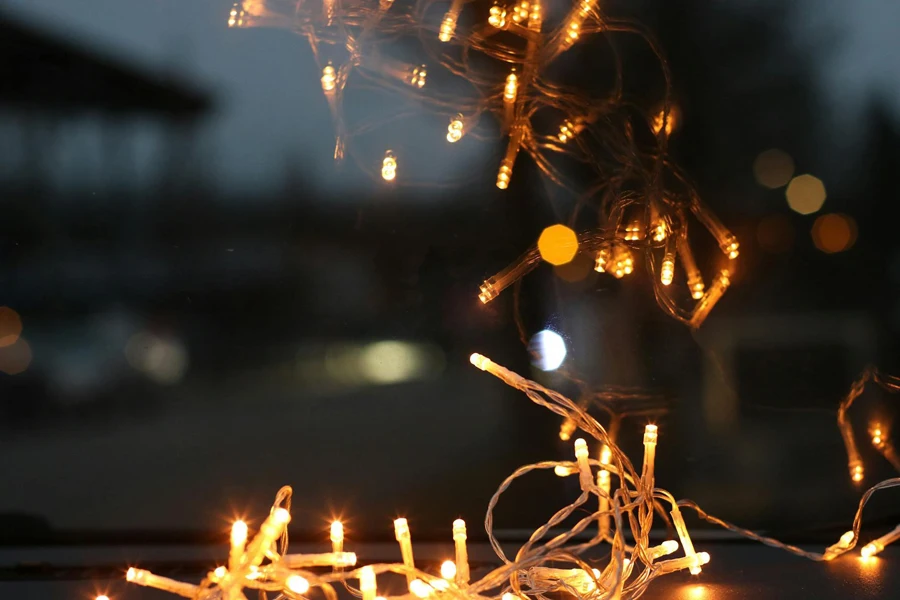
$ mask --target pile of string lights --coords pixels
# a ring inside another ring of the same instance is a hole
[[[670,100],[668,67],[652,38],[639,25],[602,13],[598,0],[576,0],[561,13],[559,5],[543,5],[540,0],[498,1],[492,5],[482,0],[452,0],[449,4],[428,0],[245,0],[235,3],[226,22],[231,27],[273,27],[287,29],[307,38],[321,73],[321,85],[335,123],[335,160],[351,155],[364,171],[381,176],[388,184],[424,185],[414,169],[404,172],[404,159],[412,160],[416,153],[381,147],[379,156],[358,155],[355,142],[409,115],[404,108],[393,117],[354,123],[344,110],[352,91],[376,89],[395,96],[397,106],[412,106],[432,117],[434,143],[457,145],[466,136],[482,139],[505,138],[505,149],[497,159],[496,187],[504,191],[510,185],[520,152],[528,155],[547,180],[571,197],[568,229],[568,261],[579,251],[593,258],[596,270],[621,278],[631,274],[642,259],[652,280],[658,304],[670,316],[698,328],[729,286],[732,268],[729,262],[739,256],[738,240],[702,202],[684,175],[667,158],[668,139],[675,126],[676,111]],[[649,108],[637,106],[625,89],[617,40],[627,36],[641,38],[658,59],[663,89],[661,101]],[[487,304],[544,260],[559,265],[536,245],[505,269],[484,281],[477,297]],[[688,234],[689,225],[698,224],[711,234],[726,258],[707,286],[693,254]],[[571,83],[565,76],[574,69],[566,60],[576,46],[595,51],[609,67],[603,76],[579,74]],[[679,274],[686,287],[671,286]],[[587,230],[575,234],[576,222]],[[401,58],[413,54],[415,62]]]
[[[528,600],[559,591],[581,600],[627,599],[640,597],[657,578],[685,569],[696,576],[711,559],[709,553],[695,549],[681,510],[695,511],[700,518],[735,533],[815,561],[828,561],[852,550],[859,540],[862,511],[874,492],[900,485],[900,478],[887,479],[869,488],[861,497],[851,528],[821,553],[810,552],[746,530],[707,514],[691,500],[678,500],[655,483],[655,462],[659,433],[655,424],[645,426],[643,463],[638,470],[597,420],[569,399],[474,353],[470,362],[522,392],[534,402],[575,423],[578,429],[595,440],[600,449],[598,459],[592,459],[584,437],[574,442],[575,461],[547,461],[521,467],[504,480],[489,502],[484,525],[491,544],[502,564],[474,582],[470,578],[465,521],[458,519],[451,525],[456,557],[443,563],[436,574],[416,568],[409,524],[403,517],[393,522],[402,562],[366,565],[358,569],[356,553],[345,551],[343,525],[337,521],[330,526],[331,552],[312,554],[290,554],[287,550],[291,487],[280,489],[270,513],[251,540],[246,522],[234,522],[227,565],[217,566],[198,584],[180,582],[137,568],[128,569],[126,580],[192,599],[244,599],[246,590],[275,593],[279,599],[323,596],[329,600],[337,600],[336,584],[343,584],[354,596],[367,600],[387,600],[379,594],[379,578],[392,574],[405,577],[408,592],[391,598],[443,600]],[[578,475],[581,494],[532,533],[512,558],[507,557],[493,531],[493,513],[506,489],[519,477],[546,468]],[[855,385],[839,409],[841,428],[847,440],[845,411],[870,379],[891,391],[900,391],[900,380],[868,371]],[[900,527],[862,546],[861,555],[867,561],[900,537]],[[657,516],[674,528],[677,539],[650,539]],[[888,456],[887,431],[878,426],[872,433],[872,444]],[[862,469],[851,473],[856,482],[862,478]],[[358,589],[349,584],[358,580]]]

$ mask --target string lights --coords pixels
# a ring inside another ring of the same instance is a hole
[[[686,179],[667,157],[667,145],[677,123],[677,108],[669,99],[669,67],[654,43],[639,26],[604,13],[597,0],[574,0],[566,15],[549,25],[544,21],[541,0],[498,0],[491,5],[471,0],[455,0],[435,18],[431,0],[421,0],[395,5],[389,0],[366,0],[354,3],[297,3],[290,0],[245,0],[234,4],[227,20],[229,27],[283,27],[306,37],[322,72],[321,83],[335,121],[335,159],[352,156],[362,165],[371,165],[373,158],[357,158],[354,138],[378,134],[378,123],[353,123],[343,111],[344,95],[352,92],[354,82],[397,96],[429,114],[443,115],[450,124],[445,133],[434,131],[436,142],[442,136],[451,143],[474,131],[482,141],[490,137],[476,125],[482,116],[494,115],[506,140],[506,150],[496,165],[496,187],[504,191],[510,187],[518,154],[523,151],[549,180],[575,200],[574,216],[594,215],[595,223],[579,234],[582,250],[597,263],[597,270],[621,278],[643,265],[652,277],[657,304],[670,316],[698,328],[725,291],[727,278],[717,277],[721,285],[707,290],[690,249],[688,226],[697,223],[715,239],[727,262],[716,269],[733,274],[740,247],[736,238],[702,202]],[[618,36],[638,36],[657,54],[665,80],[665,96],[642,116],[630,114],[631,105],[624,100],[619,61],[610,66],[618,73],[608,90],[589,92],[554,80],[552,65],[575,44],[610,46]],[[478,296],[487,303],[535,266],[526,252],[524,265],[516,263],[485,281],[495,292]],[[429,64],[396,58],[401,38],[417,41]],[[386,160],[381,176],[392,182],[398,173]],[[568,165],[580,165],[576,179]],[[431,73],[442,79],[429,84]],[[613,269],[605,266],[613,254]],[[502,278],[503,286],[489,283]],[[675,283],[683,276],[685,287]],[[543,123],[552,122],[549,132]]]
[[[860,500],[851,529],[821,553],[810,552],[740,528],[708,514],[690,500],[679,500],[655,484],[655,458],[661,438],[657,425],[647,424],[644,431],[644,453],[640,473],[605,429],[578,404],[499,365],[480,354],[471,355],[472,364],[522,392],[533,402],[571,421],[600,445],[599,459],[592,459],[585,437],[574,441],[574,461],[546,461],[521,467],[504,480],[488,504],[485,527],[491,547],[503,564],[470,582],[465,521],[458,519],[451,526],[456,556],[442,563],[436,574],[416,567],[409,521],[401,517],[393,523],[402,562],[367,565],[349,572],[343,569],[357,566],[357,554],[344,551],[344,531],[340,521],[330,525],[332,552],[316,554],[289,554],[287,531],[292,488],[281,488],[268,516],[252,539],[243,520],[233,524],[228,564],[211,570],[198,585],[180,582],[132,566],[125,575],[127,581],[196,600],[212,598],[245,598],[244,590],[254,589],[298,597],[319,589],[328,599],[336,599],[334,584],[358,579],[362,600],[389,600],[393,596],[377,597],[378,576],[392,573],[406,578],[408,592],[419,599],[498,600],[531,600],[559,590],[580,600],[632,599],[643,595],[657,578],[683,570],[697,576],[714,557],[695,549],[682,510],[689,509],[706,521],[763,543],[815,561],[829,561],[852,550],[858,541],[862,510],[875,491],[900,486],[900,478],[887,479],[868,489]],[[517,478],[545,469],[579,474],[580,495],[533,533],[510,560],[493,533],[493,516],[502,496]],[[900,526],[863,546],[859,555],[868,561],[900,537]],[[667,513],[679,539],[650,540],[656,516],[667,522]],[[606,546],[609,560],[602,568],[589,566],[581,556]],[[332,567],[327,573],[311,570]]]
[[[596,35],[630,34],[644,37],[638,28],[601,13],[595,0],[578,0],[554,30],[544,32],[540,2],[496,3],[485,13],[483,3],[454,0],[438,24],[424,20],[430,0],[395,7],[390,0],[343,5],[329,1],[320,5],[273,0],[245,0],[234,5],[227,22],[230,27],[261,25],[285,27],[307,37],[322,71],[321,83],[336,121],[336,158],[341,160],[346,143],[369,127],[351,128],[339,110],[347,79],[356,76],[416,99],[449,122],[445,140],[456,143],[481,113],[493,113],[509,141],[497,169],[496,188],[508,189],[519,150],[525,152],[549,180],[570,191],[574,187],[550,156],[569,157],[593,168],[599,182],[579,202],[593,207],[598,224],[578,233],[568,225],[554,231],[559,247],[539,243],[481,285],[478,298],[486,304],[541,263],[563,264],[581,252],[593,258],[596,271],[622,278],[634,271],[638,260],[644,260],[662,310],[692,327],[699,327],[728,288],[739,249],[738,240],[701,201],[682,175],[666,159],[666,143],[675,126],[673,108],[666,97],[663,108],[643,118],[642,128],[656,141],[645,146],[629,121],[605,161],[597,159],[596,139],[610,139],[600,128],[623,102],[618,88],[602,103],[544,78],[545,67],[572,46]],[[342,523],[330,525],[331,553],[288,554],[291,487],[281,488],[268,516],[253,537],[244,521],[234,522],[227,564],[212,569],[198,585],[176,581],[134,567],[127,570],[127,581],[189,598],[240,600],[248,588],[295,598],[317,591],[336,600],[335,584],[358,580],[362,600],[378,600],[378,578],[392,574],[403,577],[412,597],[451,600],[531,600],[562,591],[581,600],[634,599],[644,594],[657,578],[683,570],[697,576],[714,557],[695,547],[682,511],[688,510],[709,523],[754,540],[815,561],[829,561],[851,551],[858,542],[863,508],[875,492],[900,486],[900,477],[872,485],[861,497],[851,529],[821,553],[810,552],[755,533],[709,515],[691,500],[679,500],[656,484],[656,455],[665,449],[665,436],[654,423],[645,426],[640,472],[616,442],[612,423],[608,432],[582,405],[498,365],[483,355],[473,354],[470,362],[564,419],[560,439],[574,439],[573,461],[545,461],[520,467],[502,482],[488,504],[484,528],[501,565],[472,582],[468,560],[466,523],[459,518],[451,524],[455,555],[432,573],[416,567],[409,521],[399,517],[393,524],[401,562],[357,566],[357,555],[346,550]],[[579,478],[579,496],[532,533],[513,558],[507,557],[493,531],[493,513],[514,480],[542,469]],[[411,32],[434,41],[436,48],[425,46],[434,66],[465,80],[474,91],[471,97],[444,96],[425,86],[429,68],[418,62],[400,66],[376,54],[380,41]],[[869,370],[856,382],[838,410],[838,424],[847,450],[850,479],[861,483],[866,474],[846,412],[870,379],[890,391],[900,391],[900,380]],[[689,245],[688,223],[701,225],[715,240],[724,258],[707,289]],[[897,467],[886,426],[874,423],[870,429],[872,445]],[[900,537],[900,527],[861,547],[861,556],[871,558]],[[397,179],[397,159],[389,149],[382,159],[381,177],[387,182]],[[656,519],[673,526],[678,539],[650,539]],[[543,110],[559,116],[549,133],[532,123]],[[478,53],[501,64],[482,68],[460,57]],[[465,33],[458,27],[463,9],[478,23]],[[689,305],[676,295],[676,276],[684,276]],[[586,555],[607,557],[604,565],[593,567],[584,560]],[[588,439],[597,445],[599,458],[593,460]],[[377,157],[368,157],[366,164],[377,165]],[[624,173],[641,173],[636,180]]]

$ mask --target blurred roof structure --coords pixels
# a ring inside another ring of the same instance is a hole
[[[211,107],[210,97],[198,90],[191,89],[172,78],[149,72],[61,39],[50,33],[0,13],[0,91],[0,105],[27,112],[48,112],[64,115],[72,115],[90,112],[128,116],[149,115],[176,120],[197,118]]]

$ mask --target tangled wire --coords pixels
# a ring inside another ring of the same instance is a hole
[[[603,13],[595,0],[578,0],[563,14],[534,0],[489,4],[481,0],[453,0],[449,7],[434,0],[322,0],[321,4],[297,0],[244,0],[235,3],[227,19],[230,27],[278,27],[306,37],[321,74],[321,84],[335,123],[335,160],[352,157],[362,170],[389,183],[415,187],[437,185],[435,177],[418,175],[433,172],[434,151],[388,148],[383,140],[420,134],[430,144],[459,143],[465,136],[484,141],[506,138],[506,149],[498,159],[496,186],[505,190],[511,183],[519,152],[527,154],[547,181],[565,196],[568,227],[583,229],[577,236],[578,249],[593,258],[596,270],[621,278],[633,272],[640,257],[652,279],[657,303],[669,316],[698,328],[729,285],[733,259],[739,255],[739,242],[701,200],[685,174],[667,158],[668,140],[676,125],[677,110],[671,99],[671,79],[667,63],[653,37],[639,24]],[[638,37],[657,58],[662,94],[656,103],[644,107],[626,87],[620,41],[626,37]],[[482,284],[478,298],[488,303],[541,262],[537,246]],[[687,231],[698,223],[711,234],[726,258],[706,284],[692,252]],[[347,110],[354,98],[365,98],[362,111]],[[575,47],[586,48],[577,61],[565,61]],[[677,264],[683,272],[684,286],[674,286]],[[591,64],[589,78],[581,65]]]
[[[475,353],[471,363],[520,391],[537,404],[576,424],[578,429],[601,444],[600,459],[591,459],[584,438],[575,441],[575,461],[546,461],[521,467],[503,481],[488,504],[484,526],[491,545],[502,564],[476,581],[470,581],[465,524],[461,519],[452,524],[457,559],[442,564],[439,575],[416,568],[407,519],[398,519],[393,523],[403,562],[371,565],[348,571],[356,565],[356,554],[344,551],[343,527],[337,521],[331,528],[332,553],[289,555],[287,533],[291,488],[283,487],[258,533],[248,542],[248,527],[240,520],[233,528],[228,566],[217,567],[197,585],[175,581],[140,569],[128,569],[127,580],[197,600],[243,599],[245,589],[277,593],[276,599],[308,597],[317,590],[329,600],[337,600],[335,584],[342,583],[354,595],[365,600],[379,600],[377,575],[391,573],[405,576],[409,593],[389,598],[445,600],[545,600],[550,592],[565,592],[580,600],[632,599],[640,597],[657,578],[685,569],[696,575],[710,559],[709,553],[695,550],[681,511],[689,508],[703,520],[737,534],[814,561],[829,561],[853,549],[859,538],[863,508],[875,492],[900,485],[900,478],[891,478],[874,485],[862,495],[850,530],[821,553],[807,551],[749,531],[710,515],[691,500],[676,500],[669,492],[655,485],[655,459],[658,431],[654,424],[645,428],[643,463],[639,471],[611,438],[605,428],[576,403]],[[534,471],[561,468],[578,474],[581,494],[533,532],[512,558],[507,556],[493,532],[493,515],[501,497],[515,480]],[[900,527],[863,546],[861,555],[867,559],[900,537]],[[673,526],[678,539],[650,541],[656,517]],[[847,397],[857,397],[870,374]],[[900,389],[897,380],[889,377],[891,392]],[[587,513],[572,524],[570,519],[576,512]],[[314,567],[331,567],[328,573],[314,572]],[[352,580],[359,580],[359,588],[349,587]],[[667,558],[680,549],[684,556]]]

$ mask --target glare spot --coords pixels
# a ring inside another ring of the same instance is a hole
[[[779,149],[769,149],[759,154],[755,160],[753,166],[754,175],[757,181],[761,186],[772,189],[776,189],[787,185],[793,175],[795,166],[792,157],[785,152]]]
[[[16,311],[8,307],[0,307],[0,347],[4,347],[12,345],[18,340],[22,330],[22,324],[21,319]]]
[[[15,375],[24,372],[30,364],[32,359],[32,352],[30,347],[24,338],[19,337],[14,343],[0,348],[0,371],[9,375]]]
[[[788,185],[786,192],[787,201],[791,209],[801,214],[806,215],[814,213],[821,209],[826,198],[826,191],[823,182],[819,179],[811,175],[805,174],[793,178]]]
[[[549,330],[542,330],[533,336],[529,345],[529,349],[536,358],[533,360],[533,364],[543,371],[551,371],[557,369],[563,362],[567,353],[566,345],[562,337],[556,332]]]
[[[414,378],[422,370],[423,364],[422,355],[414,345],[398,341],[381,341],[369,345],[362,349],[359,359],[359,365],[362,375],[374,383],[394,383],[408,380]]]
[[[856,224],[853,218],[847,215],[832,213],[819,216],[815,221],[811,230],[812,239],[816,247],[824,253],[835,253],[847,250],[853,246],[856,240],[857,232]]]
[[[187,350],[181,342],[173,337],[157,335],[153,333],[144,331],[133,335],[128,341],[125,348],[125,356],[130,365],[137,370],[143,372],[146,376],[160,384],[172,384],[180,382],[187,370],[188,362]]]
[[[786,215],[778,214],[773,214],[765,217],[761,219],[757,227],[757,239],[761,248],[766,251],[772,253],[782,253],[790,250],[794,240],[794,231],[793,226],[790,220]]]
[[[574,231],[564,225],[557,224],[546,228],[542,233],[538,241],[538,247],[541,257],[547,262],[553,265],[562,265],[571,261],[576,255],[578,248],[578,240]]]

